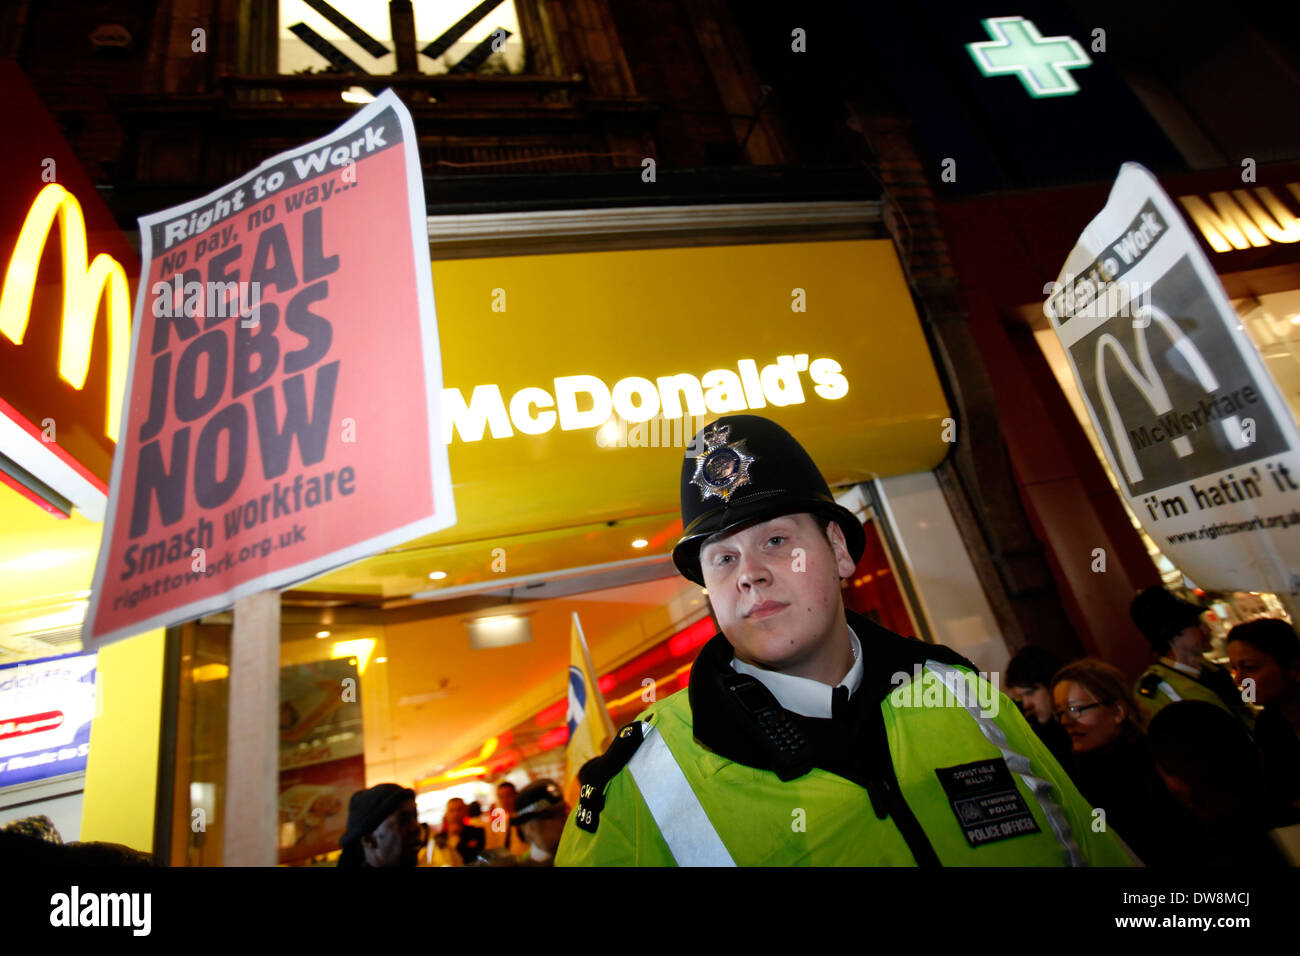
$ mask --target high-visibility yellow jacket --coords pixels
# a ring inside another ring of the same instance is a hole
[[[1243,699],[1229,671],[1216,663],[1206,660],[1201,664],[1201,677],[1196,678],[1172,666],[1163,659],[1151,664],[1134,685],[1135,699],[1146,723],[1163,707],[1180,700],[1198,700],[1211,703],[1224,709],[1236,716],[1253,732],[1256,713]]]
[[[975,672],[973,666],[946,648],[901,637],[851,613],[847,619],[860,639],[868,670],[854,698],[862,716],[851,747],[867,755],[849,767],[820,756],[814,763],[833,763],[839,771],[783,763],[762,745],[762,722],[746,722],[747,709],[728,700],[724,682],[737,679],[730,667],[731,649],[720,634],[705,646],[692,671],[690,687],[654,705],[621,731],[606,755],[583,767],[581,801],[570,816],[556,858],[557,865],[1033,865],[1128,865],[1135,862],[1124,843],[1091,808],[1012,703]]]

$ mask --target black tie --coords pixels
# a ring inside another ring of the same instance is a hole
[[[842,684],[834,688],[832,696],[832,719],[837,721],[845,718],[848,712],[849,690],[846,685]]]

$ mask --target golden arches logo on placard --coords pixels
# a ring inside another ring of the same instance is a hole
[[[45,186],[32,203],[18,237],[0,292],[0,331],[16,345],[21,345],[29,322],[38,267],[54,221],[58,219],[62,250],[63,298],[59,366],[59,375],[79,391],[88,377],[95,321],[102,296],[108,294],[109,352],[108,402],[105,433],[116,443],[127,376],[131,304],[126,274],[119,262],[103,252],[87,264],[88,252],[84,217],[78,200],[62,186],[52,183]]]

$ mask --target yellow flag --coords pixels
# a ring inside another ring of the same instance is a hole
[[[572,616],[571,643],[571,665],[569,669],[567,719],[569,735],[567,744],[564,793],[569,806],[575,806],[578,798],[578,773],[585,762],[604,753],[614,737],[614,729],[601,693],[578,617],[575,611]]]

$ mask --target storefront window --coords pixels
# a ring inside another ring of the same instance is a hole
[[[1300,420],[1300,289],[1264,295],[1251,299],[1235,300],[1233,304],[1242,320],[1242,327],[1259,350],[1269,371],[1294,415]]]
[[[306,865],[323,862],[337,852],[337,842],[346,824],[347,802],[353,792],[392,777],[385,774],[381,758],[390,748],[385,644],[382,624],[333,626],[294,620],[298,615],[286,607],[281,632],[279,739],[279,862],[284,865]],[[221,615],[183,628],[171,860],[174,865],[217,866],[222,864],[229,702],[230,626]],[[368,768],[368,758],[379,764]]]
[[[171,856],[172,865],[199,866],[220,866],[223,834],[230,649],[230,628],[228,624],[199,623],[182,627],[181,676],[179,686],[176,749],[176,771]]]

